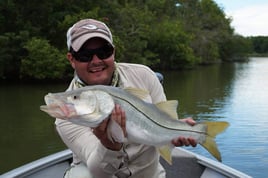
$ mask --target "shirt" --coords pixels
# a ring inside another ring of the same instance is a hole
[[[56,119],[55,123],[57,131],[64,142],[73,152],[73,163],[76,164],[82,161],[88,168],[91,173],[97,178],[113,178],[117,177],[122,178],[128,177],[135,178],[165,178],[165,172],[159,161],[159,154],[156,147],[133,143],[129,144],[124,142],[122,149],[118,151],[109,150],[101,144],[97,137],[92,133],[91,128],[74,124],[66,120]],[[128,87],[138,88],[149,91],[149,96],[144,100],[147,102],[154,103],[158,103],[162,101],[166,101],[166,97],[164,93],[163,88],[155,74],[149,67],[140,64],[118,63],[117,62],[116,67],[119,77],[119,87],[123,88]],[[71,82],[69,88],[66,90],[72,90],[78,88],[75,84],[75,77]]]

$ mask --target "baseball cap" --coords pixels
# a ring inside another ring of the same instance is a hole
[[[67,46],[69,51],[72,46],[72,49],[77,52],[82,46],[86,41],[92,38],[97,37],[105,39],[108,42],[113,46],[114,46],[113,43],[112,35],[110,30],[106,25],[106,24],[100,21],[92,19],[83,19],[74,24],[73,26],[68,29],[67,34]]]

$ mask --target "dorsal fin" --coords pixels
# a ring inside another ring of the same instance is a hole
[[[176,100],[167,100],[169,101],[164,101],[156,104],[156,107],[169,115],[171,118],[178,119],[177,109],[178,105],[178,101]]]
[[[143,100],[144,99],[149,96],[149,92],[146,90],[141,89],[137,88],[127,87],[125,88],[124,89],[124,90],[137,97]]]

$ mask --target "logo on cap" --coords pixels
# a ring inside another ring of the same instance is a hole
[[[82,26],[81,28],[84,28],[89,30],[93,30],[97,29],[97,26],[89,24],[89,25]]]

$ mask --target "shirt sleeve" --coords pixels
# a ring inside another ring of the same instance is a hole
[[[114,172],[118,170],[118,169],[122,163],[123,159],[125,153],[123,149],[116,151],[110,150],[103,146],[98,139],[92,132],[91,128],[83,126],[78,125],[68,121],[56,118],[55,125],[56,125],[56,129],[61,138],[66,145],[74,154],[73,161],[74,164],[77,164],[82,161],[86,164],[90,172],[91,172],[98,177],[105,177],[109,178]],[[75,85],[75,80],[72,81],[67,91],[77,88]]]
[[[74,124],[68,121],[63,120],[59,119],[56,119],[56,128],[60,136],[64,142],[80,160],[84,162],[92,173],[98,177],[108,177],[114,173],[119,168],[123,158],[124,153],[123,149],[116,151],[110,150],[103,146],[99,141],[96,136],[92,133],[91,128]],[[74,160],[74,163],[78,163],[79,160]]]
[[[145,101],[155,104],[164,101],[166,101],[166,96],[162,85],[158,79],[154,71],[153,71],[148,67],[143,65],[137,64],[120,63],[118,66],[120,77],[121,85],[123,88],[126,87],[131,87],[143,89],[148,91],[150,96],[150,99]]]
[[[148,75],[148,79],[146,80],[148,80],[147,84],[148,86],[148,90],[150,93],[150,95],[152,99],[152,103],[156,104],[157,103],[164,101],[166,101],[166,95],[165,95],[163,87],[156,75],[152,70]]]

